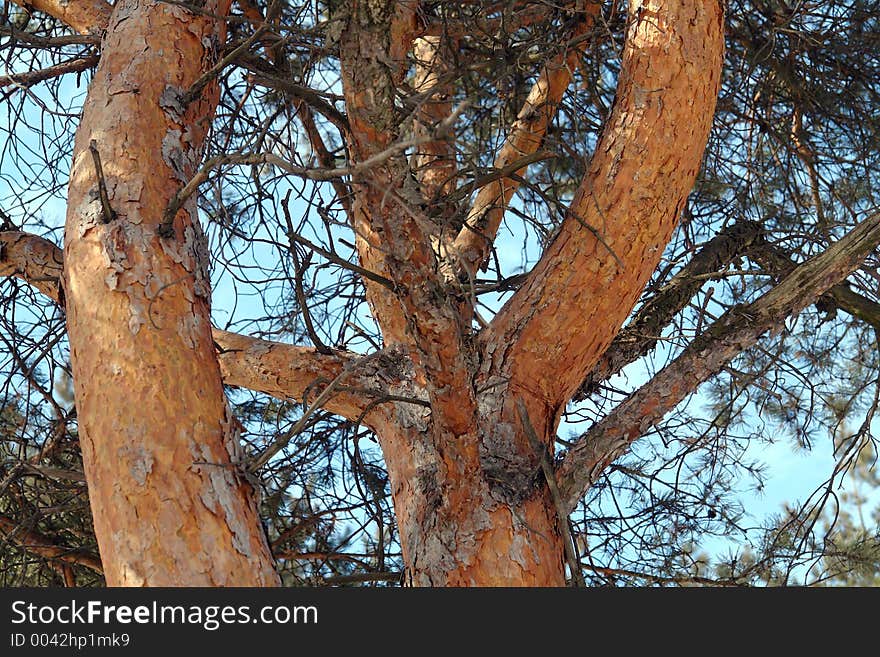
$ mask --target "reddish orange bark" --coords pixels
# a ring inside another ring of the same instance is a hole
[[[513,399],[507,404],[486,413],[470,435],[442,438],[433,437],[429,413],[400,405],[391,421],[375,426],[388,468],[406,571],[406,583],[415,586],[563,586],[565,582],[563,551],[556,511],[536,475],[539,455],[533,453],[518,421],[513,420]],[[527,404],[537,430],[545,434],[549,430],[531,403]],[[500,398],[486,401],[500,405]]]
[[[712,120],[719,86],[723,53],[723,10],[718,0],[633,0],[616,102],[588,170],[561,229],[529,277],[528,281],[501,311],[484,338],[487,348],[495,348],[496,372],[508,372],[516,386],[528,389],[555,407],[567,401],[613,339],[657,265],[678,220],[698,172]]]
[[[359,420],[371,427],[373,413],[364,414],[373,401],[387,393],[388,389],[403,384],[399,372],[407,370],[406,357],[402,353],[390,352],[358,359],[355,354],[340,351],[329,355],[318,353],[315,349],[254,338],[214,328],[212,334],[224,384],[262,392],[280,399],[314,400],[320,390],[341,376],[337,391],[321,407],[352,420]],[[61,302],[60,281],[63,275],[64,259],[63,251],[50,241],[31,234],[18,231],[0,232],[0,276],[16,276],[27,282],[54,302]],[[420,391],[408,388],[407,394],[418,398]]]
[[[275,585],[278,581],[249,486],[234,464],[240,453],[236,424],[227,407],[211,336],[206,250],[193,203],[178,213],[172,238],[157,235],[170,195],[194,174],[201,157],[205,130],[216,103],[216,91],[209,91],[186,108],[179,98],[210,65],[213,54],[205,46],[219,43],[221,23],[178,6],[150,0],[121,0],[115,6],[102,49],[102,59],[90,88],[76,140],[69,188],[64,283],[80,436],[96,532],[108,585]],[[100,155],[113,217],[108,217],[99,198],[96,167],[88,147],[93,140]],[[208,9],[223,12],[227,7],[214,4]]]
[[[112,9],[111,5],[103,0],[12,0],[17,4],[27,8],[32,8],[57,18],[82,34],[99,33],[105,29],[109,20]]]

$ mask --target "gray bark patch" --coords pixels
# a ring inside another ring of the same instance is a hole
[[[186,109],[182,101],[184,90],[179,87],[171,85],[165,87],[159,99],[159,105],[163,110],[167,117],[178,124],[182,124],[182,119]]]
[[[486,480],[489,484],[492,494],[498,501],[515,506],[532,497],[539,489],[539,468],[538,455],[527,452],[523,453],[521,441],[517,439],[518,433],[509,423],[501,422],[487,428],[480,443],[480,460]]]

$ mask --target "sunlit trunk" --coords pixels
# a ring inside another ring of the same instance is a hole
[[[207,246],[198,223],[194,199],[178,212],[171,237],[159,236],[163,214],[172,194],[192,176],[201,158],[205,134],[216,105],[216,90],[209,89],[186,106],[183,95],[210,65],[220,38],[219,23],[179,6],[150,0],[121,0],[116,4],[102,49],[101,63],[90,87],[75,145],[65,237],[64,287],[80,437],[96,533],[108,585],[274,585],[278,580],[254,504],[251,485],[238,473],[238,425],[228,411],[211,336]],[[106,196],[101,190],[95,151],[100,159]]]
[[[429,417],[401,406],[395,423],[377,427],[389,474],[406,570],[406,583],[415,586],[561,586],[565,584],[564,552],[558,515],[541,472],[539,454],[532,447],[514,410],[513,396],[499,393],[482,399],[482,417],[471,435],[437,436],[429,425]],[[531,419],[538,434],[548,440],[556,423],[529,402]]]

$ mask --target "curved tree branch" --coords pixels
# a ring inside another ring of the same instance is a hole
[[[821,254],[796,267],[778,284],[751,304],[732,308],[696,339],[672,362],[579,438],[557,468],[557,479],[568,511],[573,509],[577,501],[608,465],[625,452],[632,443],[658,422],[681,401],[737,355],[756,344],[765,332],[780,330],[788,317],[798,313],[851,274],[880,243],[880,212],[867,219]]]
[[[92,68],[98,64],[99,56],[90,56],[70,60],[42,69],[7,75],[0,76],[0,88],[12,85],[27,87],[52,78],[74,72],[80,72]]]
[[[57,303],[60,303],[60,281],[63,271],[63,251],[49,240],[28,233],[17,231],[0,232],[0,276],[17,276]]]
[[[698,172],[712,120],[720,79],[723,54],[723,10],[719,0],[631,0],[627,35],[615,104],[584,180],[577,191],[563,225],[522,288],[506,303],[482,338],[487,350],[504,356],[493,366],[498,375],[511,378],[512,383],[544,399],[549,407],[558,408],[569,399],[610,344],[654,270],[675,227]]]
[[[32,8],[49,15],[60,20],[81,34],[97,34],[103,32],[107,27],[112,10],[112,6],[103,0],[13,0],[13,2],[27,9]]]
[[[854,291],[845,282],[834,286],[824,295],[815,302],[820,310],[828,310],[839,309],[880,330],[880,304]],[[775,245],[762,242],[749,251],[749,257],[759,263],[775,280],[789,273],[797,267],[797,263],[782,249]]]
[[[576,402],[586,398],[603,382],[654,348],[664,327],[685,307],[703,284],[705,275],[719,271],[739,256],[745,256],[758,263],[777,281],[798,266],[782,249],[769,243],[764,239],[761,224],[746,220],[732,225],[708,241],[694,257],[640,309],[615,339],[585,379],[574,398]],[[836,285],[815,302],[818,308],[829,310],[839,309],[880,330],[880,304],[854,291],[845,282]]]
[[[379,410],[375,401],[392,397],[390,390],[407,382],[400,376],[407,368],[408,358],[400,351],[388,350],[363,356],[348,352],[320,353],[313,348],[262,340],[213,328],[213,334],[224,384],[262,392],[280,399],[297,399],[313,405],[320,392],[333,382],[333,392],[317,403],[321,408],[350,420],[372,426]]]

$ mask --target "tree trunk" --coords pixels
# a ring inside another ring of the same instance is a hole
[[[561,586],[565,585],[564,550],[557,513],[540,470],[540,455],[533,450],[516,413],[513,398],[500,388],[480,398],[480,417],[472,435],[447,436],[430,425],[430,415],[421,407],[399,405],[394,421],[376,427],[389,472],[408,585],[418,586]],[[552,443],[557,421],[531,399],[524,399],[534,428],[547,445]]]
[[[278,580],[249,486],[236,467],[239,450],[237,425],[227,407],[211,336],[207,246],[198,223],[194,199],[176,216],[171,237],[160,236],[163,214],[172,194],[192,176],[201,158],[205,133],[216,104],[216,91],[209,89],[185,107],[181,96],[210,66],[220,35],[220,23],[177,6],[151,0],[121,0],[115,5],[97,72],[90,88],[76,140],[69,188],[64,285],[81,445],[98,543],[108,585],[274,585]],[[92,145],[99,156],[107,194],[102,191]],[[209,11],[226,12],[215,4]]]

